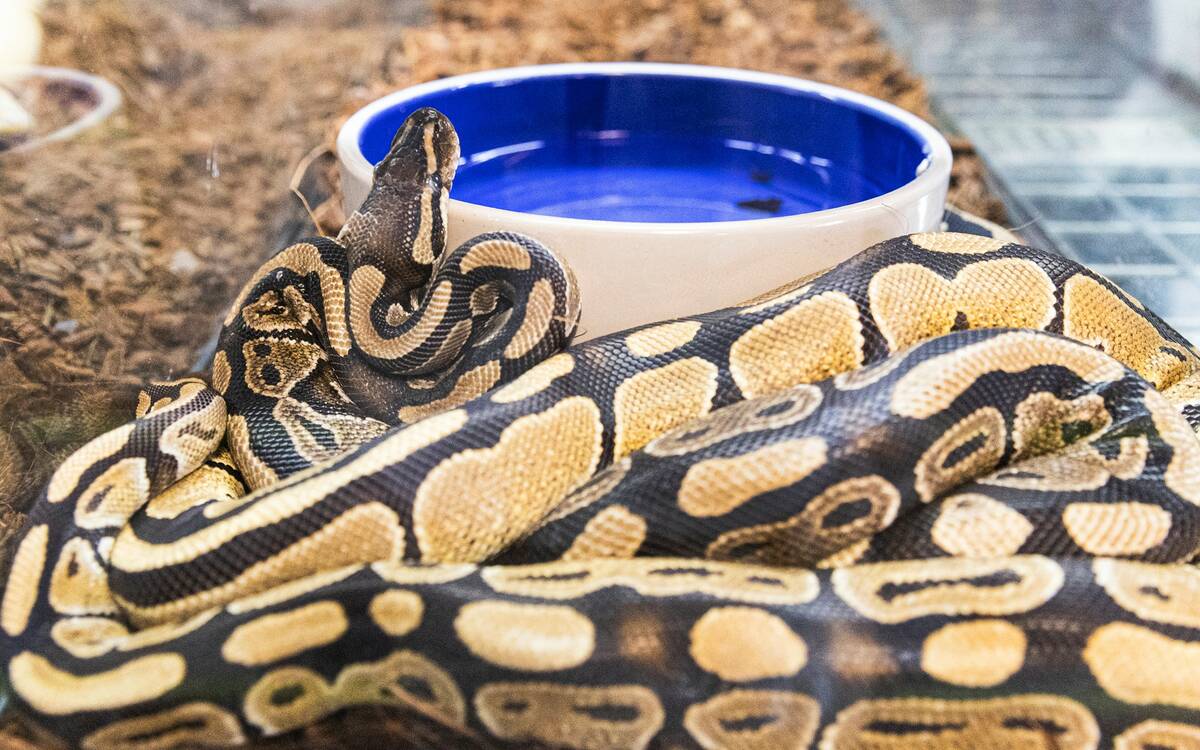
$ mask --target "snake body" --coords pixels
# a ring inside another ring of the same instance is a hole
[[[500,232],[444,252],[444,206],[458,152],[452,128],[437,112],[421,111],[408,120],[377,172],[373,194],[336,240],[316,239],[283,250],[254,274],[227,318],[212,376],[148,387],[133,422],[92,441],[57,469],[20,536],[0,610],[0,657],[13,703],[55,734],[86,749],[228,746],[305,727],[347,706],[391,704],[480,746],[600,748],[1192,748],[1200,743],[1200,503],[1200,358],[1188,343],[1129,295],[1077,263],[996,237],[934,232],[885,241],[831,270],[730,309],[651,325],[568,347],[580,304],[569,270],[536,241]]]

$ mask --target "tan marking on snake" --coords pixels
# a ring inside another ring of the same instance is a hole
[[[698,666],[724,680],[742,682],[795,675],[806,665],[809,651],[803,640],[779,617],[764,610],[741,606],[724,606],[711,608],[697,620],[689,633],[690,654]]]
[[[1138,373],[1161,391],[1196,372],[1197,359],[1183,347],[1163,337],[1147,319],[1099,281],[1078,273],[1066,281],[1063,287],[1063,332],[1067,336],[1100,348]]]
[[[795,424],[811,415],[822,402],[821,389],[811,385],[800,385],[774,395],[746,400],[726,406],[699,419],[682,425],[653,440],[645,446],[645,451],[655,456],[683,455],[749,432],[777,429]]]
[[[981,493],[962,493],[941,500],[939,514],[930,531],[932,541],[945,552],[959,557],[997,557],[1015,555],[1034,529],[1033,524],[1021,513]]]
[[[115,643],[116,650],[124,652],[129,652],[153,646],[161,645],[175,640],[201,627],[217,614],[217,610],[209,609],[182,620],[174,621],[134,631],[126,638]]]
[[[1074,491],[1098,489],[1106,484],[1110,478],[1131,479],[1138,477],[1144,470],[1149,454],[1149,444],[1145,435],[1119,438],[1117,455],[1110,459],[1099,452],[1094,444],[1079,441],[1060,453],[1024,459],[976,480],[980,483],[1021,489]]]
[[[373,474],[442,439],[460,429],[467,421],[466,413],[460,409],[433,417],[394,433],[367,451],[335,470],[312,474],[296,474],[278,487],[252,494],[241,512],[222,519],[194,534],[164,546],[145,543],[126,528],[118,537],[113,551],[112,564],[121,570],[135,572],[157,569],[189,560],[194,556],[187,550],[213,550],[251,530],[261,528],[304,512],[325,497],[357,479]],[[240,594],[254,593],[245,589]]]
[[[1052,742],[1055,750],[1095,750],[1100,741],[1100,730],[1094,717],[1083,705],[1071,699],[1055,695],[1024,694],[997,698],[955,700],[919,697],[860,700],[837,714],[836,721],[824,730],[820,743],[821,750],[899,750],[917,747],[933,750],[958,750],[962,748],[1039,748],[1047,746],[1046,726],[1055,726]]]
[[[400,561],[382,561],[371,565],[372,570],[383,580],[400,585],[439,584],[458,580],[474,572],[478,567],[467,563],[423,565]]]
[[[1182,413],[1186,407],[1200,407],[1200,371],[1190,375],[1163,390],[1162,394],[1170,404]],[[1197,354],[1195,347],[1188,347],[1193,354]]]
[[[1051,558],[1023,555],[994,559],[945,558],[864,564],[835,570],[831,577],[834,590],[845,602],[862,615],[881,623],[894,624],[933,614],[950,616],[971,615],[999,616],[1030,611],[1042,605],[1058,592],[1063,582],[1063,571]],[[990,586],[983,580],[1003,573],[1017,579]],[[887,588],[902,585],[911,590],[894,595],[885,595]]]
[[[110,592],[105,567],[97,557],[91,542],[81,537],[76,537],[65,541],[51,574],[48,599],[51,605],[58,613],[70,615],[116,614],[117,609]]]
[[[1200,442],[1182,415],[1169,404],[1162,395],[1149,389],[1143,396],[1144,402],[1151,414],[1154,425],[1161,439],[1172,448],[1172,456],[1163,477],[1164,482],[1168,488],[1190,503],[1200,505]]]
[[[777,690],[757,690],[735,689],[720,693],[705,701],[688,706],[682,724],[704,750],[804,750],[810,746],[820,722],[820,703],[806,694]]]
[[[124,448],[136,425],[135,423],[129,423],[103,434],[89,442],[82,448],[69,456],[52,475],[46,490],[46,500],[51,503],[60,503],[79,489],[79,482],[83,473]]]
[[[595,630],[591,621],[577,610],[564,605],[529,604],[494,600],[470,601],[462,607],[454,622],[455,632],[471,653],[489,663],[510,669],[532,672],[556,671],[580,666],[590,657],[595,647]]]
[[[368,610],[371,619],[383,632],[393,637],[399,637],[408,634],[419,626],[424,614],[424,605],[420,596],[415,592],[396,589],[390,589],[379,593],[371,600]]]
[[[625,345],[632,354],[641,357],[650,357],[671,352],[689,343],[699,331],[702,324],[698,321],[678,321],[657,325],[630,333],[625,338]]]
[[[1158,720],[1145,720],[1127,729],[1114,738],[1113,745],[1114,750],[1200,750],[1200,727],[1181,723]]]
[[[350,664],[342,669],[332,685],[315,672],[306,668],[293,666],[279,668],[266,674],[247,691],[243,709],[247,719],[269,736],[313,723],[345,706],[367,704],[414,707],[452,725],[462,724],[465,712],[465,702],[455,682],[447,672],[427,658],[413,651],[400,650],[379,661]],[[287,700],[279,701],[277,696],[287,696]],[[407,686],[420,685],[417,691]]]
[[[900,493],[890,482],[878,475],[849,478],[831,486],[807,503],[801,512],[784,521],[744,527],[725,532],[710,544],[706,551],[706,557],[771,565],[810,567],[818,561],[861,541],[869,541],[869,537],[892,523],[899,509]],[[846,523],[830,525],[827,521],[837,510],[864,501],[869,504],[869,509]]]
[[[952,232],[928,232],[909,235],[908,240],[917,247],[930,252],[957,254],[987,254],[1000,249],[1006,245],[1008,241],[980,235]]]
[[[240,415],[230,415],[227,420],[226,430],[229,449],[236,463],[241,470],[250,488],[259,489],[273,486],[279,481],[278,474],[264,462],[259,457],[252,447],[250,432],[246,419]],[[241,504],[248,502],[253,495],[247,495],[242,498]],[[223,507],[239,504],[236,500],[232,500]]]
[[[231,379],[231,370],[228,361],[228,357],[224,351],[218,351],[214,356],[212,367],[211,378],[213,388],[219,393],[223,395],[227,394]]]
[[[413,240],[411,255],[414,262],[424,265],[431,265],[435,258],[435,249],[432,242],[433,224],[433,190],[431,185],[427,184],[422,188],[419,203],[420,218],[417,228],[417,232]]]
[[[860,390],[884,379],[906,362],[908,354],[908,349],[893,354],[885,359],[871,365],[839,374],[833,377],[834,385],[841,390]]]
[[[1104,556],[1135,555],[1145,553],[1165,540],[1173,523],[1171,513],[1156,505],[1135,502],[1095,503],[1079,501],[1067,505],[1062,512],[1062,523],[1074,542],[1091,555]]]
[[[326,414],[318,411],[308,404],[291,397],[283,397],[272,408],[272,415],[287,433],[296,452],[314,465],[336,457],[388,431],[388,425],[373,419],[345,414]],[[333,446],[319,441],[308,425],[316,425],[332,436]]]
[[[966,481],[983,475],[994,469],[1003,456],[1006,442],[1006,430],[1004,417],[998,409],[988,406],[977,410],[947,429],[925,452],[918,460],[914,468],[915,479],[914,486],[923,502],[929,502],[942,493]]]
[[[148,517],[163,520],[171,520],[194,508],[210,504],[227,504],[237,500],[243,495],[244,489],[241,483],[228,472],[212,466],[202,465],[162,492],[152,497],[145,507],[145,512]]]
[[[583,396],[568,397],[542,413],[519,417],[504,429],[494,447],[465,450],[447,458],[430,471],[416,492],[413,508],[413,527],[424,560],[429,562],[478,561],[501,549],[558,504],[573,489],[591,476],[601,456],[601,424],[599,410],[593,401]],[[556,446],[552,452],[545,449],[547,445]]]
[[[1020,628],[1005,620],[989,619],[945,624],[925,638],[921,653],[921,668],[932,677],[947,683],[964,687],[992,687],[1002,684],[1018,671],[1024,663],[1027,641],[1025,634]]]
[[[507,359],[518,359],[527,355],[545,337],[555,313],[555,295],[551,282],[546,279],[537,279],[530,291],[524,309],[524,316],[520,325],[503,351],[503,356]]]
[[[320,317],[299,291],[292,285],[281,290],[269,289],[242,309],[242,318],[247,327],[255,331],[274,333],[285,331],[302,332],[308,323],[320,321]]]
[[[436,352],[424,362],[422,368],[431,371],[445,370],[460,356],[475,327],[472,319],[464,318],[457,321],[445,335]]]
[[[611,506],[602,510],[586,523],[584,528],[561,556],[562,560],[584,560],[604,558],[630,558],[634,556],[646,537],[647,525],[646,519],[622,506]]]
[[[311,342],[271,338],[261,338],[248,341],[243,344],[243,355],[245,362],[244,380],[248,388],[254,392],[270,398],[283,398],[289,394],[296,384],[310,376],[325,355],[321,347]]]
[[[1039,265],[1029,260],[1013,258],[978,261],[965,267],[950,281],[933,270],[917,263],[899,263],[881,269],[872,276],[868,286],[869,307],[878,326],[893,351],[951,332],[961,313],[970,328],[1004,327],[1041,329],[1050,324],[1055,314],[1055,285]]]
[[[340,708],[336,694],[332,694],[329,684],[318,674],[310,669],[296,666],[279,668],[264,675],[246,692],[243,709],[247,720],[261,729],[265,735],[270,736],[313,723]]]
[[[304,277],[315,272],[318,277],[324,308],[323,321],[325,333],[332,348],[340,355],[345,356],[351,349],[351,339],[345,324],[345,290],[342,279],[337,270],[323,262],[316,247],[308,243],[298,243],[287,248],[270,259],[257,269],[239,294],[222,324],[227,327],[231,325],[245,306],[246,299],[258,281],[278,269],[286,269]]]
[[[491,588],[499,593],[559,600],[576,598],[613,586],[627,586],[644,596],[669,597],[691,594],[705,594],[744,603],[769,605],[800,604],[813,600],[819,592],[818,578],[809,570],[794,570],[697,560],[636,558],[631,560],[595,560],[583,562],[561,562],[520,566],[499,566],[482,568],[481,575]]]
[[[662,726],[665,712],[653,691],[640,685],[587,686],[568,684],[531,682],[498,682],[485,685],[475,693],[474,704],[479,719],[493,735],[511,742],[539,742],[575,750],[607,750],[611,748],[643,750]],[[619,718],[608,718],[595,709],[617,710]]]
[[[355,344],[368,355],[382,359],[396,359],[412,353],[429,340],[446,315],[453,297],[453,285],[447,281],[439,282],[427,296],[420,321],[399,335],[388,338],[381,337],[375,327],[370,314],[372,303],[382,291],[385,281],[384,273],[374,266],[365,265],[356,268],[350,279],[350,329],[353,333]]]
[[[232,713],[212,703],[190,702],[160,712],[114,722],[88,735],[81,743],[82,750],[157,750],[182,746],[233,747],[245,744],[246,738],[237,717]]]
[[[1120,607],[1141,619],[1175,626],[1200,629],[1200,569],[1192,565],[1167,566],[1142,562],[1107,559],[1097,559],[1092,563],[1095,580]]]
[[[801,283],[797,286],[795,281],[787,285],[782,289],[775,290],[751,299],[744,302],[738,313],[744,315],[762,312],[802,297],[811,290],[812,285],[807,283]]]
[[[349,509],[318,530],[299,540],[277,553],[244,568],[240,574],[213,588],[162,604],[143,607],[117,597],[122,607],[136,623],[145,625],[164,622],[208,608],[225,604],[241,596],[262,592],[325,570],[385,559],[399,559],[403,555],[405,538],[397,513],[380,502],[367,502]],[[119,540],[116,549],[122,549]]]
[[[464,255],[460,262],[460,270],[464,275],[479,268],[492,267],[520,270],[528,270],[531,266],[531,258],[528,251],[518,243],[510,240],[500,239],[490,239],[476,244]]]
[[[81,659],[95,658],[113,650],[119,641],[126,639],[129,635],[128,629],[118,621],[105,617],[82,616],[58,619],[51,628],[51,637],[55,644],[75,657]]]
[[[859,561],[870,548],[872,540],[868,538],[852,544],[815,563],[818,569],[832,569],[851,566]]]
[[[1200,642],[1177,640],[1142,626],[1119,621],[1103,624],[1091,634],[1082,652],[1083,659],[1100,685],[1109,696],[1124,702],[1139,705],[1160,703],[1192,709],[1200,709],[1200,686],[1194,678],[1200,670]]]
[[[808,476],[826,462],[826,447],[824,439],[817,437],[806,437],[765,446],[736,457],[706,459],[690,465],[680,485],[677,502],[681,510],[695,517],[712,517],[727,514],[758,495],[792,485]]]
[[[1121,363],[1101,352],[1079,343],[1051,339],[1034,331],[1018,331],[998,335],[954,350],[922,362],[911,369],[896,383],[891,400],[891,411],[900,416],[924,419],[944,410],[983,375],[997,371],[1017,373],[1039,366],[1058,366],[1070,370],[1086,382],[1095,383],[1114,381],[1124,376],[1125,370]]]
[[[1063,400],[1048,392],[1037,392],[1028,396],[1017,406],[1013,424],[1014,459],[1047,454],[1059,451],[1069,445],[1063,433],[1065,427],[1086,424],[1088,428],[1085,434],[1090,435],[1100,432],[1112,423],[1103,398],[1097,394],[1087,394],[1071,400]]]
[[[858,307],[852,299],[843,293],[831,291],[816,295],[753,327],[741,336],[730,348],[730,373],[745,397],[750,398],[771,394],[796,385],[815,382],[861,366],[864,341]],[[813,336],[812,331],[822,331],[822,336]]]
[[[276,605],[341,581],[363,569],[363,565],[351,565],[324,571],[276,586],[257,594],[240,597],[230,602],[226,607],[226,611],[236,615]]]
[[[216,610],[208,610],[185,620],[164,624],[131,632],[121,623],[111,618],[85,616],[64,618],[57,621],[51,628],[51,635],[56,644],[78,658],[85,659],[98,657],[113,651],[128,652],[159,645],[175,640],[201,627],[215,616]]]
[[[401,303],[394,303],[388,306],[385,315],[385,322],[391,326],[400,326],[411,317],[409,311],[405,309]]]
[[[159,653],[132,659],[111,670],[80,676],[61,670],[40,654],[21,652],[9,662],[9,678],[16,693],[38,712],[52,716],[63,716],[80,712],[113,710],[157,699],[181,684],[186,674],[186,660],[177,653]]]
[[[79,498],[75,506],[75,523],[83,529],[98,529],[121,526],[149,499],[150,481],[146,473],[146,459],[141,457],[130,457],[118,461],[93,480]]]
[[[627,474],[631,466],[631,458],[627,456],[598,472],[584,484],[572,492],[550,513],[542,521],[539,527],[564,518],[600,500],[619,485]]]
[[[335,601],[319,601],[290,610],[261,616],[234,629],[222,645],[221,654],[226,661],[245,666],[260,666],[273,663],[296,655],[305,651],[335,642],[347,631],[349,624],[343,607]]]
[[[473,289],[470,295],[469,302],[470,309],[473,316],[482,316],[493,312],[496,308],[499,297],[499,290],[495,284],[488,283],[477,287]]]
[[[492,388],[501,377],[501,367],[498,361],[492,360],[466,371],[461,375],[451,391],[443,398],[434,400],[422,405],[401,407],[397,412],[399,420],[406,423],[414,423],[428,417],[460,406],[477,398]]]
[[[543,392],[557,379],[571,373],[575,365],[574,358],[566,352],[555,355],[530,369],[511,382],[495,391],[491,396],[491,400],[497,403],[513,403]]]
[[[25,630],[39,593],[39,586],[47,558],[49,527],[44,523],[31,528],[22,539],[14,556],[0,608],[0,626],[8,636],[15,637],[21,635]]]
[[[708,413],[716,390],[718,369],[715,364],[696,356],[632,375],[616,388],[613,403],[615,418],[614,457],[621,458],[641,448],[655,438],[672,429]]]
[[[466,710],[465,701],[452,676],[444,669],[428,658],[414,651],[402,649],[382,661],[349,666],[340,673],[334,690],[341,696],[342,705],[385,703],[413,706],[445,723],[458,726],[464,723]],[[416,684],[420,689],[414,690],[407,686]]]

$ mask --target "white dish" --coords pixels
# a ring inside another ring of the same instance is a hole
[[[864,112],[898,126],[919,140],[924,157],[907,183],[866,200],[806,213],[736,221],[657,222],[581,219],[510,210],[453,199],[449,200],[447,240],[451,247],[483,232],[505,230],[533,236],[560,254],[573,268],[582,288],[583,314],[577,341],[638,325],[732,305],[810,273],[827,268],[876,243],[903,234],[936,229],[942,217],[952,158],[948,143],[935,128],[914,115],[882,101],[841,88],[785,76],[704,66],[641,63],[587,63],[503,69],[439,80],[399,91],[367,105],[347,121],[336,139],[347,215],[359,206],[369,189],[373,167],[361,148],[364,129],[379,117],[401,118],[421,106],[437,106],[455,122],[453,95],[479,87],[504,88],[543,78],[566,80],[598,76],[702,79],[799,94],[829,106],[853,108],[859,117]],[[465,164],[470,164],[471,144],[460,128]],[[662,102],[644,102],[641,107],[662,107]]]

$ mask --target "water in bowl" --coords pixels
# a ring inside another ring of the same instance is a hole
[[[513,211],[579,219],[657,222],[715,222],[788,216],[843,206],[881,196],[908,183],[927,166],[928,147],[908,125],[859,101],[784,83],[626,71],[616,76],[596,71],[453,84],[426,93],[373,115],[358,135],[361,151],[373,163],[382,158],[403,118],[418,106],[435,106],[449,117],[458,131],[464,157],[453,195],[457,200]]]
[[[457,199],[515,211],[571,218],[634,222],[707,222],[757,219],[806,213],[872,197],[888,191],[885,185],[821,157],[735,139],[690,138],[612,131],[578,133],[576,137],[533,141],[469,155],[460,167],[454,193]]]

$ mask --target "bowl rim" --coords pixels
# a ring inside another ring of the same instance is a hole
[[[57,129],[23,142],[3,152],[5,154],[14,154],[32,150],[47,143],[69,139],[81,132],[97,125],[111,115],[121,104],[123,99],[121,91],[114,83],[103,77],[72,68],[32,64],[7,67],[2,72],[15,79],[38,77],[68,81],[91,89],[97,94],[97,102],[93,108],[77,119],[69,122]]]
[[[886,101],[834,85],[786,75],[725,67],[689,64],[633,62],[585,62],[507,67],[448,77],[406,87],[368,103],[348,118],[339,130],[335,143],[338,159],[350,174],[371,185],[375,166],[363,155],[359,142],[361,130],[379,113],[428,94],[481,84],[537,78],[582,75],[650,75],[721,80],[778,87],[814,94],[832,102],[845,102],[893,120],[913,133],[928,149],[925,167],[912,180],[886,193],[861,201],[806,213],[775,217],[705,222],[633,222],[563,217],[508,210],[450,198],[448,210],[452,216],[504,226],[512,225],[515,219],[563,229],[586,227],[588,231],[623,233],[638,232],[674,233],[747,231],[785,224],[817,225],[842,222],[852,215],[884,209],[898,215],[900,211],[892,206],[948,186],[952,160],[951,146],[939,130],[922,118]]]

